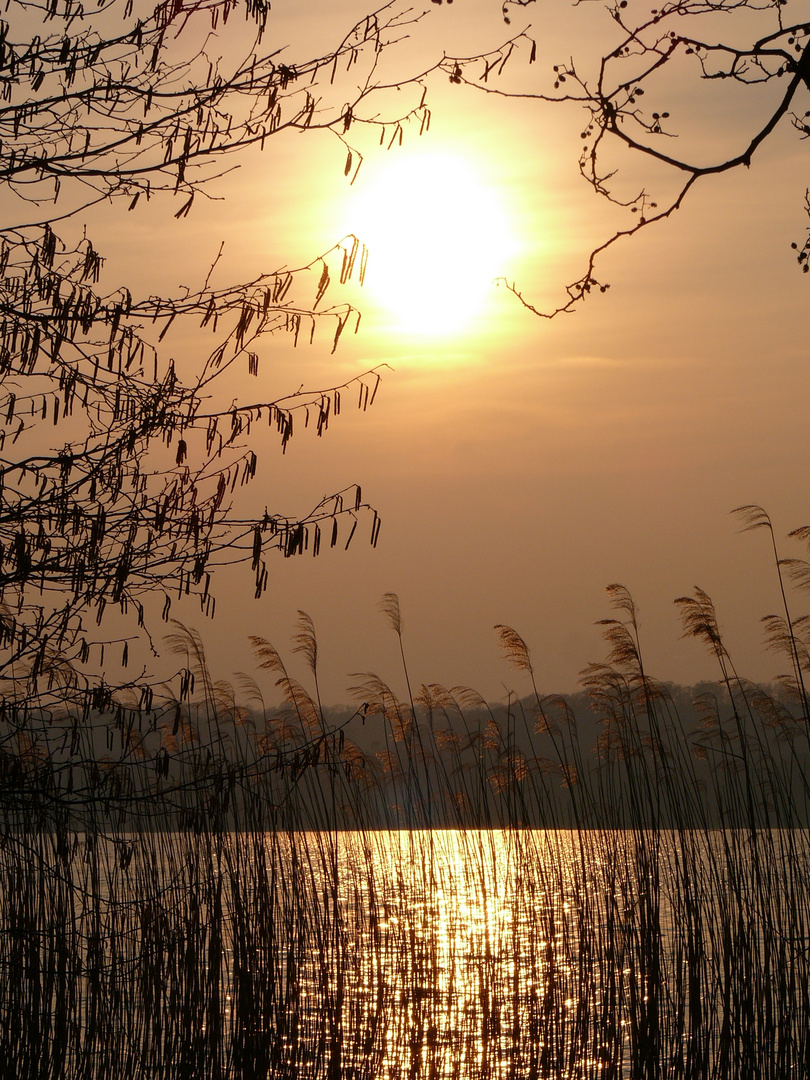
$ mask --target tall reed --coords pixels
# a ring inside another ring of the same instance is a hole
[[[284,706],[269,709],[253,679],[240,677],[241,694],[211,676],[199,637],[178,627],[172,642],[197,689],[184,700],[157,702],[145,724],[124,709],[113,719],[39,718],[3,739],[0,833],[0,1073],[28,1080],[167,1078],[479,1078],[779,1078],[810,1073],[810,864],[804,626],[788,612],[775,630],[792,665],[786,696],[751,684],[735,672],[709,597],[701,589],[679,601],[686,632],[702,640],[718,662],[719,680],[687,711],[678,692],[653,680],[645,668],[637,611],[627,590],[611,586],[606,659],[584,671],[582,701],[540,694],[527,643],[510,627],[497,628],[502,648],[531,693],[494,707],[466,688],[411,687],[398,600],[389,593],[382,608],[400,642],[406,700],[374,674],[355,678],[357,706],[334,719],[321,707],[314,625],[301,614],[294,641],[312,680],[311,690],[292,677],[282,656],[268,641],[253,639],[259,665],[274,676]]]

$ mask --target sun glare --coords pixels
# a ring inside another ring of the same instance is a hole
[[[392,331],[438,338],[472,329],[496,277],[506,273],[506,261],[515,247],[502,197],[479,176],[472,165],[459,156],[422,153],[405,157],[393,152],[381,165],[364,164],[356,183],[349,227],[370,249],[366,286],[389,318]]]

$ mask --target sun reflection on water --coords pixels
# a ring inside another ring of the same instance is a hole
[[[278,865],[289,869],[271,963],[277,981],[250,1039],[271,1047],[272,1076],[311,1080],[619,1080],[658,1075],[665,1056],[674,1075],[687,1075],[686,1062],[703,1061],[699,1075],[731,1075],[706,1064],[724,1061],[728,1042],[717,972],[730,972],[739,959],[747,972],[758,948],[767,960],[764,933],[774,908],[758,913],[746,899],[748,956],[739,958],[730,927],[725,863],[717,860],[723,836],[623,831],[439,831],[271,834]],[[707,890],[700,910],[683,904],[683,859],[692,861],[688,890]],[[741,875],[734,888],[749,889]]]
[[[341,961],[343,968],[343,1011],[339,1019],[342,1066],[349,1074],[394,1078],[425,1076],[433,1080],[546,1075],[551,1066],[566,1076],[566,1035],[552,1015],[577,1010],[577,912],[565,893],[572,885],[572,856],[565,834],[450,832],[376,833],[369,849],[369,838],[345,834],[341,846]],[[316,986],[324,973],[312,970],[310,977]]]

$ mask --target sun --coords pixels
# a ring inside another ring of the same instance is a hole
[[[409,154],[392,152],[383,162],[362,166],[352,200],[350,230],[364,242],[370,253],[365,283],[394,332],[437,338],[472,330],[481,315],[495,278],[506,273],[506,263],[516,245],[503,198],[494,187],[487,184],[472,162],[459,155],[425,152]]]

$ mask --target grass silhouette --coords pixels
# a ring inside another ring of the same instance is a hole
[[[236,688],[211,677],[199,635],[177,626],[169,646],[187,662],[189,692],[184,700],[153,703],[148,724],[124,710],[109,718],[36,718],[3,737],[0,837],[0,1073],[21,1078],[373,1078],[786,1077],[810,1072],[810,845],[808,839],[807,623],[789,612],[782,574],[800,578],[804,564],[781,560],[773,543],[785,614],[764,620],[768,645],[784,653],[792,669],[777,688],[755,687],[736,672],[706,592],[679,598],[685,633],[702,640],[718,663],[718,683],[702,687],[692,706],[645,670],[636,608],[626,588],[608,588],[613,614],[602,623],[608,654],[583,671],[581,700],[539,693],[527,643],[509,626],[496,627],[505,657],[531,686],[531,695],[491,707],[471,690],[430,684],[411,691],[398,599],[387,593],[381,608],[399,639],[407,696],[404,702],[375,674],[355,677],[356,709],[336,715],[320,705],[316,628],[302,612],[292,643],[310,670],[312,691],[290,676],[281,652],[254,637],[257,665],[273,674],[284,707],[266,707],[256,680],[242,674]],[[740,508],[746,529],[772,529],[763,510]]]

